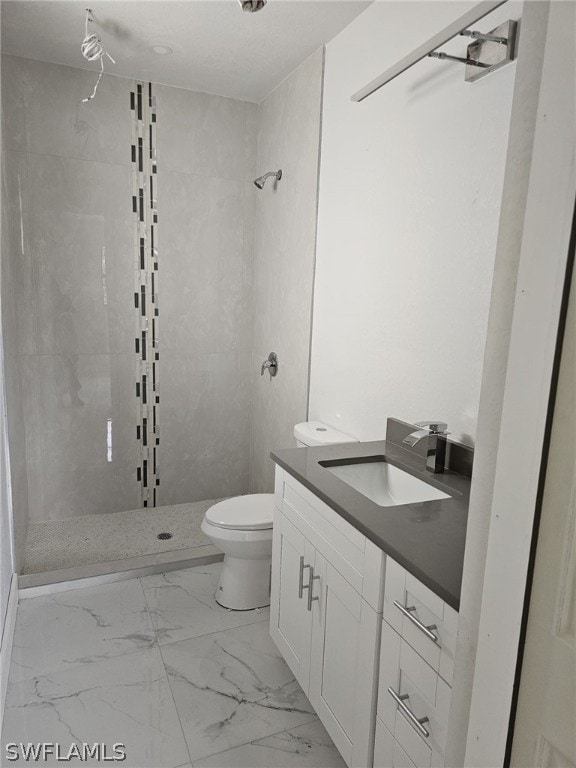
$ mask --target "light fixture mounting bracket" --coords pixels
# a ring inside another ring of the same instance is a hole
[[[516,53],[518,23],[513,20],[509,20],[487,33],[472,32],[465,30],[460,34],[475,38],[473,42],[468,46],[467,51],[465,73],[465,81],[473,82],[502,67],[514,60]]]

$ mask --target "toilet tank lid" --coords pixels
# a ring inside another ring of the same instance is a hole
[[[358,442],[356,439],[329,426],[318,421],[309,421],[296,424],[294,428],[294,438],[307,446],[315,446],[346,443]]]
[[[220,502],[209,508],[205,514],[205,519],[210,523],[218,527],[239,530],[257,530],[273,528],[274,494],[251,494],[231,498]]]

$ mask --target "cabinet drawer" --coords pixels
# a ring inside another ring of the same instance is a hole
[[[409,757],[382,722],[379,717],[376,717],[376,724],[373,768],[416,768],[415,764]]]
[[[349,544],[352,548],[363,552],[366,539],[363,535],[308,489],[289,475],[285,475],[283,499],[287,500],[299,509],[303,507],[310,516],[308,520],[320,533],[329,539],[335,534],[340,534]]]
[[[382,629],[377,713],[381,720],[416,766],[443,766],[451,695],[451,689],[442,679],[387,622],[383,620]],[[392,695],[391,691],[401,698],[402,704]],[[428,719],[418,725],[417,720]]]
[[[384,618],[428,663],[450,685],[453,679],[454,659],[458,621],[458,613],[391,558],[387,558],[384,597]],[[425,632],[425,628],[436,625],[431,631],[436,641]],[[413,609],[407,612],[407,608]]]

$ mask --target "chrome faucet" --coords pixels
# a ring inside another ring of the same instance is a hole
[[[415,446],[423,439],[428,438],[426,469],[433,473],[443,473],[445,464],[446,436],[451,433],[446,431],[447,427],[446,423],[438,421],[422,421],[414,423],[414,426],[422,428],[413,432],[403,439],[403,443],[411,447]]]
[[[262,377],[267,369],[271,377],[276,377],[278,370],[278,358],[275,352],[271,352],[266,360],[262,363],[261,370],[261,375]]]

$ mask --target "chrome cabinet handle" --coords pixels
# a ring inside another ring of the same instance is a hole
[[[310,566],[310,578],[308,586],[309,590],[308,593],[308,597],[307,610],[310,611],[312,610],[312,601],[319,601],[319,597],[313,597],[313,585],[315,580],[320,580],[320,576],[314,576],[314,568]]]
[[[299,585],[298,596],[300,600],[303,596],[304,589],[310,589],[310,584],[305,586],[303,583],[304,568],[311,568],[311,566],[304,563],[304,556],[300,556],[299,577]]]
[[[395,701],[402,712],[418,732],[426,738],[429,738],[430,732],[425,728],[423,724],[429,722],[429,717],[417,718],[415,715],[404,702],[409,698],[409,694],[402,695],[398,694],[392,687],[388,687],[388,691]]]
[[[436,624],[425,626],[411,613],[416,610],[416,606],[405,606],[395,600],[394,604],[402,613],[405,616],[427,636],[431,640],[436,643],[440,642],[438,637],[432,630],[438,629]]]

